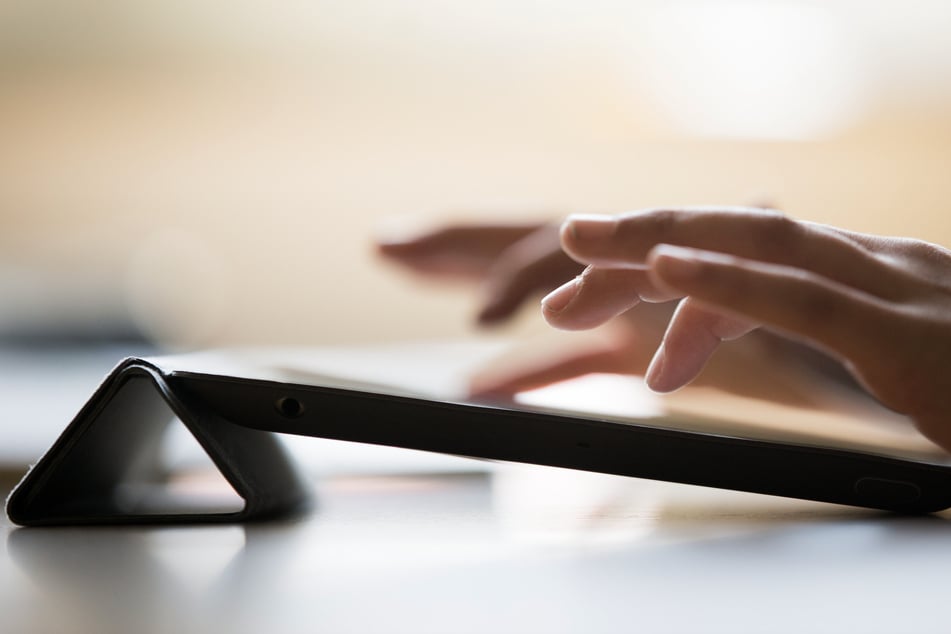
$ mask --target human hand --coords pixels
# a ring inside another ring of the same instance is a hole
[[[543,314],[550,324],[563,329],[588,329],[626,312],[639,301],[660,302],[682,299],[645,374],[649,386],[658,391],[671,391],[693,380],[722,343],[768,329],[824,351],[840,361],[853,377],[883,405],[910,417],[924,435],[951,452],[951,272],[951,251],[914,239],[879,237],[791,219],[778,212],[746,208],[711,209],[642,211],[613,216],[573,215],[563,224],[561,234],[564,250],[588,267],[583,274],[552,292],[543,301]]]
[[[377,243],[379,252],[389,260],[425,277],[463,279],[482,284],[482,298],[477,316],[479,325],[495,325],[512,316],[528,298],[546,293],[574,275],[582,272],[583,267],[566,255],[560,246],[558,225],[548,223],[528,223],[524,224],[463,224],[447,226],[402,239],[384,239]]]
[[[483,325],[497,324],[510,317],[530,296],[545,293],[583,270],[583,266],[566,255],[561,247],[557,224],[528,223],[524,224],[457,224],[426,231],[402,239],[378,241],[379,252],[390,261],[424,277],[471,281],[482,285],[482,298],[477,321]],[[493,365],[472,377],[471,395],[481,397],[505,396],[594,372],[644,375],[677,302],[642,304],[624,313],[625,306],[632,307],[640,300],[622,285],[614,298],[590,309],[586,315],[589,326],[624,312],[623,319],[616,320],[595,340],[585,340],[583,348],[570,343],[523,357],[513,365]],[[741,395],[801,405],[822,401],[820,386],[833,378],[838,385],[844,372],[825,356],[764,330],[759,330],[719,352],[696,382]]]

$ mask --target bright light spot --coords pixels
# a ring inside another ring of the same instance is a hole
[[[704,136],[771,139],[808,139],[832,134],[853,122],[859,113],[866,82],[866,72],[847,31],[831,12],[820,7],[787,3],[722,2],[698,4],[677,4],[658,10],[647,24],[645,71],[648,91],[675,126],[687,133]]]
[[[632,420],[654,418],[664,415],[664,407],[661,398],[646,387],[640,378],[626,375],[594,373],[548,386],[520,393],[516,397],[517,402],[530,408],[561,413]]]

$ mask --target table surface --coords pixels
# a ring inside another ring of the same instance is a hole
[[[12,633],[291,632],[631,632],[846,632],[947,631],[944,603],[951,592],[951,513],[907,518],[839,506],[527,465],[495,465],[459,458],[421,459],[421,453],[305,438],[309,452],[298,457],[325,467],[309,469],[319,503],[312,513],[294,520],[246,525],[17,529],[4,516],[0,523],[0,630]],[[5,491],[25,470],[20,457],[39,455],[117,357],[113,352],[74,353],[5,350],[0,356],[0,411],[3,421]],[[214,487],[214,482],[199,479],[192,484]],[[38,417],[35,403],[45,403]]]
[[[310,515],[291,521],[226,526],[17,529],[4,519],[0,590],[4,632],[563,632],[698,632],[846,632],[945,631],[944,608],[951,585],[951,515],[903,517],[844,507],[524,465],[502,465],[493,472],[324,478],[316,483],[319,505]]]

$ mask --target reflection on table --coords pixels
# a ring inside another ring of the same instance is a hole
[[[714,631],[902,631],[940,628],[945,621],[938,610],[948,591],[947,571],[951,565],[951,533],[945,516],[901,517],[843,507],[530,466],[504,466],[492,474],[374,476],[324,479],[317,486],[320,505],[312,515],[294,521],[234,526],[20,529],[4,524],[7,563],[0,566],[4,618],[11,632],[609,632],[636,629],[653,632]]]

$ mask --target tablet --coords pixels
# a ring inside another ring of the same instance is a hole
[[[51,449],[11,496],[7,511],[16,523],[39,524],[183,521],[237,521],[272,517],[304,508],[308,486],[294,472],[274,435],[283,434],[376,444],[485,459],[537,464],[911,513],[933,512],[951,507],[951,458],[917,433],[907,420],[859,400],[840,400],[827,409],[781,406],[697,388],[664,399],[645,390],[636,376],[590,375],[495,402],[476,402],[461,397],[465,376],[451,350],[442,345],[426,355],[417,347],[412,355],[390,351],[381,358],[372,349],[235,351],[128,360],[120,364]],[[165,509],[146,511],[117,497],[133,473],[141,470],[143,448],[154,446],[163,406],[183,421],[245,502],[241,509],[187,513]]]

